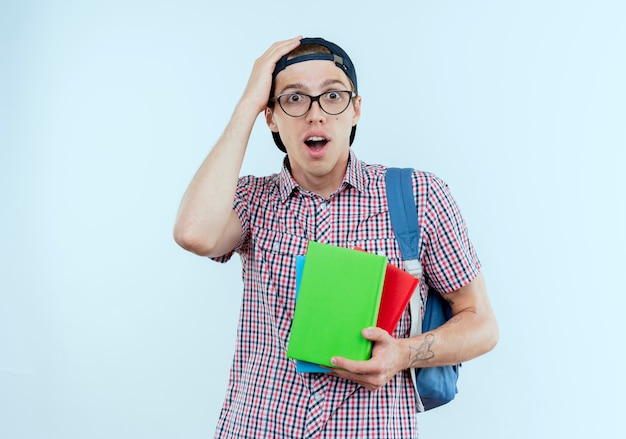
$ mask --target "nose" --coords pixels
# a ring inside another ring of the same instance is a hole
[[[325,113],[322,109],[319,102],[319,97],[312,99],[310,108],[306,115],[307,122],[311,122],[316,121],[322,122],[325,118]]]

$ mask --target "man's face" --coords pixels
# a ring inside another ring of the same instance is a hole
[[[318,102],[313,102],[311,108],[304,116],[292,117],[286,114],[276,102],[272,110],[266,110],[266,121],[272,131],[279,132],[288,154],[292,175],[300,185],[309,190],[315,190],[320,186],[340,184],[344,175],[349,155],[349,137],[353,126],[359,121],[360,113],[361,97],[355,97],[345,111],[337,115],[329,115],[321,109]],[[331,61],[321,60],[311,60],[290,65],[279,73],[275,79],[275,96],[285,93],[300,93],[316,96],[332,90],[353,90],[346,74]]]

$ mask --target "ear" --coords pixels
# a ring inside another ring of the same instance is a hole
[[[274,114],[273,110],[269,107],[266,107],[264,114],[265,116],[267,126],[269,127],[272,132],[278,132],[278,127],[274,119]]]
[[[361,108],[362,100],[361,96],[357,96],[353,98],[353,108],[354,110],[353,115],[352,126],[356,125],[360,118],[361,112]]]

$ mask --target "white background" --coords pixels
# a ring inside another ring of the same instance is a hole
[[[364,110],[353,149],[364,161],[433,171],[449,183],[467,221],[480,257],[502,332],[496,350],[463,366],[456,401],[420,417],[421,438],[605,438],[622,431],[625,350],[623,314],[624,298],[626,99],[626,8],[620,0],[443,1],[272,2],[146,1],[2,1],[0,7],[0,438],[211,438],[223,399],[233,350],[241,288],[239,259],[221,266],[177,248],[170,234],[180,198],[195,170],[220,134],[242,92],[254,61],[274,41],[299,35],[324,37],[344,47],[356,65]],[[261,176],[279,170],[282,156],[259,118],[242,171]]]

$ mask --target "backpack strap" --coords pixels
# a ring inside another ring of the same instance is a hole
[[[413,192],[412,177],[413,170],[409,168],[388,168],[385,176],[387,201],[393,230],[400,248],[406,271],[422,281],[422,269],[419,257],[419,241],[420,237],[416,206]],[[410,336],[412,337],[422,332],[422,301],[418,288],[413,294],[409,303],[411,314],[411,323]],[[425,410],[417,389],[415,369],[410,369],[416,395],[417,410],[421,412]]]
[[[418,259],[418,252],[419,230],[417,222],[417,213],[415,207],[414,196],[412,186],[412,169],[406,168],[389,168],[386,173],[387,200],[389,208],[393,229],[401,249],[403,259]]]
[[[405,270],[420,280],[423,272],[419,258],[419,247],[420,233],[413,191],[412,180],[412,176],[413,170],[409,168],[388,168],[386,172],[386,194],[392,226],[397,241],[400,247],[402,258],[405,264]]]

